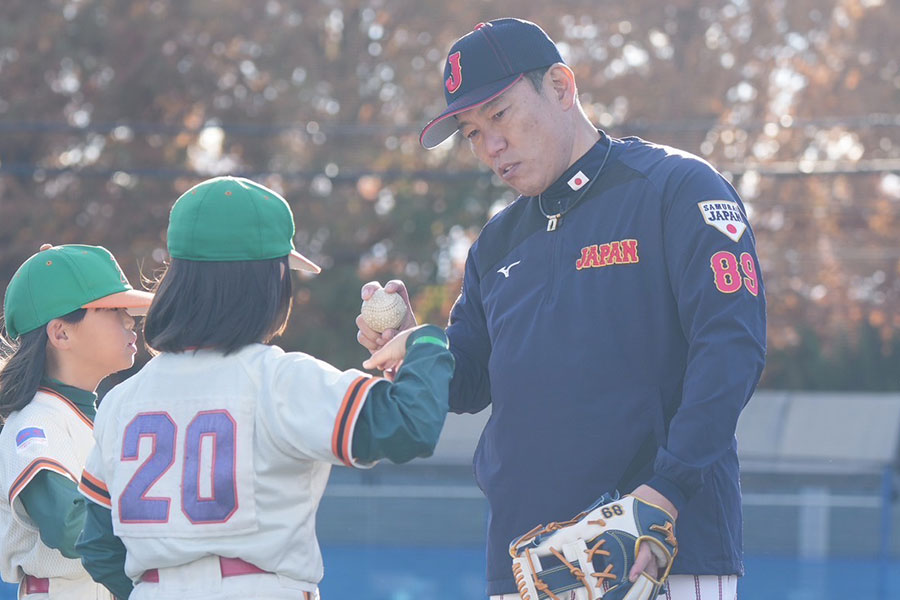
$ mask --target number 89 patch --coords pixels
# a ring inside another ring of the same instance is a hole
[[[759,292],[759,281],[758,272],[752,255],[744,251],[738,258],[730,251],[719,251],[712,255],[710,262],[710,266],[713,272],[715,286],[720,292],[728,294],[734,293],[745,287],[753,296],[757,296]]]

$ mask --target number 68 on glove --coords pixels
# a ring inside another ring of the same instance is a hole
[[[673,518],[663,509],[632,496],[620,498],[605,494],[590,507],[568,521],[538,526],[510,542],[510,553],[513,559],[513,571],[522,600],[596,600],[651,600],[658,595],[668,575],[677,552]],[[660,574],[655,580],[643,572],[633,584],[627,577],[640,548],[644,543],[649,544]]]

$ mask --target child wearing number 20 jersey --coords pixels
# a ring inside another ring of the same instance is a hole
[[[79,550],[87,570],[116,594],[134,599],[316,598],[323,568],[315,532],[315,514],[333,464],[364,468],[382,459],[401,462],[432,453],[445,418],[453,362],[442,329],[428,325],[406,331],[392,341],[394,354],[406,354],[393,382],[355,370],[341,371],[309,355],[266,345],[287,322],[292,299],[290,268],[319,272],[318,267],[293,249],[294,220],[288,205],[277,193],[246,179],[223,177],[202,182],[181,196],[171,211],[167,242],[172,261],[158,286],[144,326],[145,342],[158,353],[139,373],[110,391],[98,412],[94,432],[96,447],[87,460],[79,488],[90,500]]]

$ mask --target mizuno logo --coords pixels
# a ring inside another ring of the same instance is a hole
[[[502,274],[506,277],[504,278],[509,278],[509,272],[511,268],[519,264],[520,264],[521,261],[517,261],[515,262],[510,264],[504,267],[500,268],[497,272]]]

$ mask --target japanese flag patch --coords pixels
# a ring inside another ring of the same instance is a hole
[[[580,170],[567,182],[570,188],[574,191],[581,189],[590,179]]]
[[[44,430],[38,427],[28,427],[20,430],[16,436],[16,441],[17,451],[21,451],[33,444],[38,444],[47,445],[47,439]]]
[[[734,242],[738,242],[748,226],[737,202],[726,200],[710,200],[700,202],[698,206],[705,222],[718,230]]]

